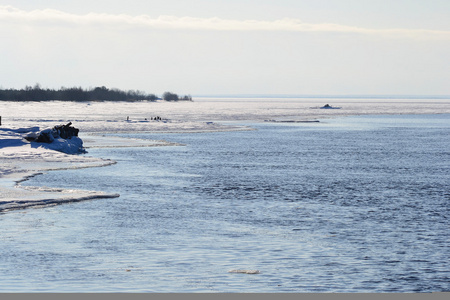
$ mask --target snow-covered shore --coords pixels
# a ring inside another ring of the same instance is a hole
[[[184,102],[84,102],[80,103],[55,101],[49,102],[8,102],[0,101],[0,114],[2,121],[0,128],[0,211],[39,205],[46,205],[108,197],[118,197],[118,194],[107,194],[100,191],[69,190],[40,187],[24,187],[19,184],[30,176],[53,170],[106,166],[115,163],[110,160],[91,157],[87,154],[79,155],[67,154],[59,151],[70,148],[66,141],[45,145],[27,141],[23,138],[27,133],[70,122],[79,129],[85,148],[102,147],[141,147],[177,145],[163,141],[149,141],[102,136],[111,132],[196,132],[242,130],[250,130],[247,126],[237,125],[231,121],[308,121],[350,115],[373,114],[425,114],[450,113],[450,99],[325,99],[321,98],[307,99],[281,98],[244,99],[234,98],[201,98],[193,102],[188,101]],[[335,104],[343,108],[338,110],[323,110],[313,109],[325,103]]]
[[[105,197],[117,197],[118,195],[92,191],[55,189],[43,187],[23,187],[19,184],[28,178],[47,171],[64,169],[94,167],[105,166],[114,163],[113,161],[84,156],[73,155],[54,150],[57,149],[62,150],[65,146],[70,153],[71,149],[70,143],[60,143],[57,141],[54,145],[50,144],[38,143],[26,141],[23,136],[29,133],[28,128],[0,128],[0,211],[8,210],[40,205],[47,205],[59,203],[78,201],[85,199],[89,199]],[[35,130],[39,128],[35,127],[30,129]],[[78,139],[75,144],[79,143]]]

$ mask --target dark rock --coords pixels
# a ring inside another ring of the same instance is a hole
[[[53,133],[51,129],[46,129],[48,130],[44,130],[38,133],[38,135],[35,141],[41,143],[51,143],[55,140],[54,139]]]
[[[58,125],[54,127],[51,129],[47,129],[42,131],[38,133],[37,137],[35,140],[36,142],[45,143],[52,143],[56,137],[57,138],[69,139],[72,137],[77,137],[80,130],[71,126],[72,124],[70,121],[68,124],[64,125]]]
[[[79,131],[80,130],[71,126],[72,124],[70,121],[68,124],[64,125],[55,126],[54,129],[58,134],[61,138],[66,139],[70,138],[74,136],[78,136]]]

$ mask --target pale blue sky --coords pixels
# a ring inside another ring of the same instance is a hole
[[[87,87],[102,85],[124,89],[137,89],[160,94],[167,90],[195,95],[204,94],[378,94],[435,95],[450,94],[450,0],[419,1],[415,0],[378,1],[360,0],[307,0],[303,1],[273,0],[192,0],[168,0],[158,1],[138,0],[118,1],[114,0],[40,1],[0,1],[0,86],[20,88],[38,82],[44,87],[78,86]]]

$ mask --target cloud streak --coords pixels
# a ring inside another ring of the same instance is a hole
[[[429,30],[421,29],[374,29],[328,23],[306,23],[302,22],[298,19],[287,18],[279,20],[270,21],[254,20],[239,20],[223,19],[215,17],[211,18],[178,17],[174,16],[160,16],[156,18],[152,18],[147,15],[134,16],[122,14],[89,13],[82,15],[69,13],[52,9],[46,9],[27,11],[16,8],[12,6],[0,6],[0,21],[12,21],[16,23],[32,24],[65,25],[92,26],[92,25],[107,26],[142,27],[152,29],[200,30],[217,31],[271,31],[324,33],[345,33],[401,37],[423,37],[445,39],[450,39],[450,31]]]

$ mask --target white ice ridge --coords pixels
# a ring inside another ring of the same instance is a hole
[[[8,198],[6,201],[0,200],[0,212],[33,207],[39,207],[48,206],[66,203],[70,203],[103,198],[115,198],[121,196],[118,194],[107,194],[102,192],[77,190],[57,189],[49,189],[45,188],[31,187],[31,189],[26,188],[26,191],[31,190],[31,193],[26,193],[26,196],[21,194],[19,199]]]

